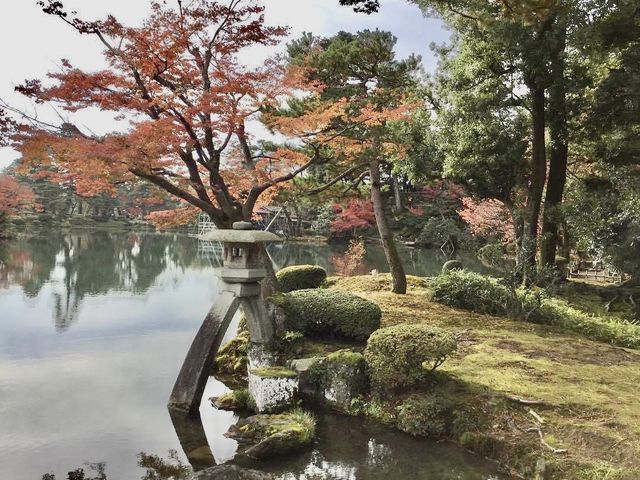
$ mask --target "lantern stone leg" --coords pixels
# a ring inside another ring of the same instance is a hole
[[[235,222],[232,230],[215,230],[202,236],[202,240],[223,242],[224,248],[224,266],[215,273],[220,277],[219,295],[197,334],[189,350],[175,384],[169,402],[169,407],[194,413],[198,411],[202,395],[213,366],[215,357],[233,316],[240,305],[245,314],[252,344],[249,356],[250,368],[256,368],[267,365],[272,361],[271,348],[274,337],[274,328],[264,302],[260,297],[260,282],[266,275],[260,252],[262,242],[282,241],[277,235],[267,232],[253,230],[250,222]]]
[[[194,340],[188,352],[172,391],[168,407],[191,412],[197,412],[199,407],[202,395],[211,372],[216,354],[240,302],[240,299],[230,292],[221,292],[212,308],[207,315]]]

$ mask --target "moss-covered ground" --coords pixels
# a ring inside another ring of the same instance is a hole
[[[391,423],[397,422],[398,407],[408,397],[441,395],[453,404],[448,432],[449,438],[478,453],[498,461],[509,471],[524,478],[536,478],[536,472],[546,471],[546,478],[571,480],[640,479],[640,351],[626,349],[588,340],[578,334],[568,333],[554,327],[528,323],[456,309],[429,301],[428,284],[424,279],[410,276],[408,294],[396,295],[389,292],[390,278],[385,275],[330,279],[331,288],[352,292],[379,304],[383,312],[382,327],[403,323],[428,323],[451,331],[458,337],[458,353],[443,364],[431,384],[382,399],[365,399],[355,410]]]

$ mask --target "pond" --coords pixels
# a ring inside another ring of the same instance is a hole
[[[210,379],[201,408],[202,423],[172,420],[165,405],[187,349],[216,294],[216,254],[190,237],[176,235],[52,232],[46,235],[3,244],[0,249],[0,477],[9,480],[41,480],[44,474],[54,474],[58,480],[67,479],[67,472],[83,467],[91,479],[103,468],[109,480],[133,480],[143,478],[146,470],[139,466],[140,452],[200,466],[232,460],[237,443],[222,436],[234,419],[234,414],[213,409],[205,399],[225,391],[223,384]],[[353,419],[328,416],[320,418],[320,438],[312,451],[260,467],[288,480],[327,479],[335,480],[378,479],[498,479],[492,466],[450,445],[427,442]],[[331,269],[331,257],[342,249],[325,245],[287,244],[271,248],[271,255],[278,267],[296,263],[319,263]],[[408,272],[420,275],[435,275],[446,258],[439,252],[403,250],[403,256]],[[368,248],[366,268],[384,270],[384,258],[379,248]]]

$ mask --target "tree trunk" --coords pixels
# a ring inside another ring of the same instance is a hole
[[[516,267],[520,267],[520,262],[522,258],[522,246],[524,231],[524,220],[522,212],[511,200],[504,200],[503,202],[509,211],[514,229],[514,236]]]
[[[396,212],[400,212],[403,210],[403,206],[399,183],[397,175],[392,173],[391,176],[394,195],[395,209]]]
[[[371,199],[378,229],[387,261],[390,268],[392,279],[392,292],[398,294],[405,294],[407,286],[406,283],[406,276],[398,253],[395,244],[391,230],[388,223],[384,206],[384,201],[381,190],[380,169],[380,161],[376,158],[372,158],[369,163],[371,183]]]
[[[550,165],[544,207],[540,256],[542,265],[554,265],[558,246],[559,236],[558,230],[561,219],[560,207],[562,202],[566,180],[568,148],[565,65],[564,54],[566,43],[566,21],[561,21],[558,26],[558,49],[554,53],[551,62],[552,83],[549,92],[549,120],[551,147],[550,152]]]
[[[532,100],[532,153],[531,174],[525,215],[522,248],[522,264],[525,269],[523,277],[526,282],[531,270],[535,269],[539,221],[542,198],[546,177],[545,130],[545,92],[543,87],[534,84],[529,86]]]

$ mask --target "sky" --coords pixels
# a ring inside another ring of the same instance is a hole
[[[102,66],[101,47],[96,39],[80,35],[62,22],[41,12],[35,0],[20,0],[4,8],[0,29],[0,43],[2,47],[3,67],[0,71],[0,98],[18,108],[32,112],[34,107],[22,97],[14,92],[14,86],[32,78],[44,78],[48,72],[57,70],[61,58],[69,59],[74,66],[88,70],[96,70]],[[340,31],[354,32],[366,29],[390,30],[398,39],[395,52],[400,59],[414,53],[422,56],[424,71],[429,72],[435,68],[436,61],[429,48],[430,43],[443,43],[449,36],[438,19],[424,17],[418,7],[403,0],[382,0],[380,12],[369,16],[353,12],[349,7],[340,7],[337,0],[265,0],[267,24],[291,26],[291,37],[295,38],[305,31],[324,36],[330,36]],[[70,10],[76,10],[81,18],[96,19],[112,14],[125,24],[138,24],[148,11],[149,0],[67,0],[63,3]],[[103,134],[121,127],[107,112],[89,111],[74,117],[73,121],[98,134]],[[18,154],[10,148],[0,148],[0,170],[17,158]],[[40,106],[37,111],[38,119],[60,123],[57,115],[50,107]],[[256,62],[268,52],[255,49],[245,53],[246,62]]]

